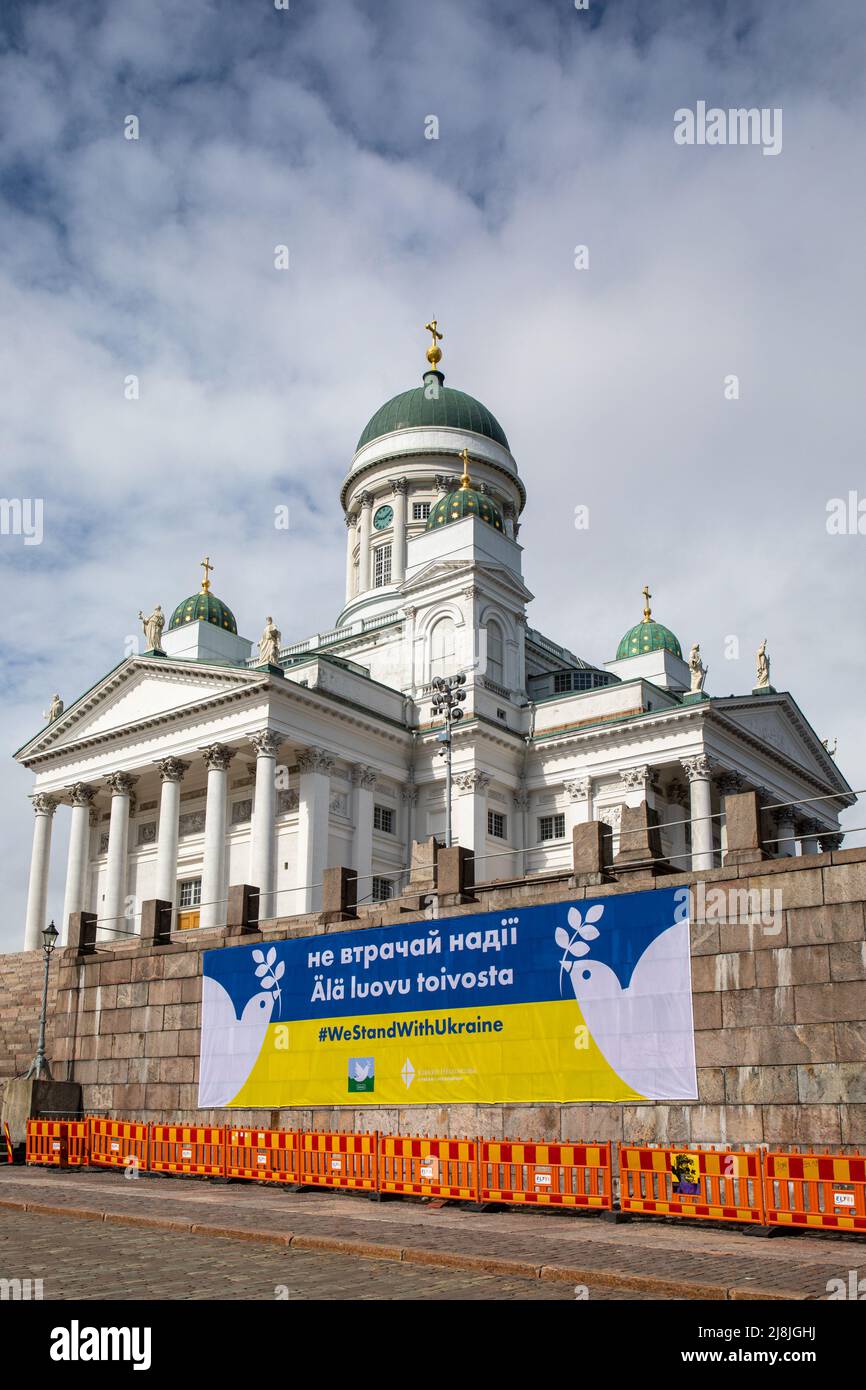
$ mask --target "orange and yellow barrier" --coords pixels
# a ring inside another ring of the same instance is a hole
[[[866,1232],[866,1157],[831,1154],[798,1153],[787,1150],[766,1152],[764,1156],[764,1201],[767,1223],[772,1225]]]
[[[142,1123],[93,1117],[82,1120],[29,1119],[26,1128],[26,1163],[59,1167],[125,1167],[134,1161],[144,1171],[224,1177],[466,1201],[595,1210],[613,1209],[612,1147],[611,1143],[551,1143],[381,1135],[377,1132],[351,1133]],[[753,1224],[866,1233],[866,1156],[779,1150],[643,1143],[618,1145],[622,1212]],[[11,1160],[11,1142],[6,1125],[6,1148]]]
[[[150,1126],[150,1171],[217,1176],[225,1176],[225,1129],[221,1127],[205,1126],[188,1126],[155,1124]]]
[[[338,1133],[315,1131],[300,1133],[300,1183],[304,1185],[347,1188],[369,1191],[378,1191],[378,1133]]]
[[[379,1139],[379,1192],[477,1201],[479,1186],[478,1160],[480,1141],[381,1135]]]
[[[149,1166],[150,1127],[146,1123],[91,1117],[89,1121],[89,1161],[91,1165],[101,1167],[127,1167],[133,1164],[146,1171]]]
[[[480,1145],[480,1201],[485,1202],[555,1206],[607,1210],[612,1209],[612,1159],[610,1142],[593,1144],[525,1143],[517,1141],[482,1141]]]
[[[67,1158],[67,1122],[29,1119],[26,1128],[26,1163],[53,1166],[64,1166]]]
[[[678,1146],[619,1144],[620,1185],[620,1207],[622,1211],[748,1223],[764,1224],[761,1152],[711,1148],[698,1145]]]
[[[4,1121],[3,1126],[3,1135],[5,1143],[6,1159],[9,1164],[14,1163],[14,1155],[11,1134],[8,1123]]]
[[[242,1129],[227,1127],[225,1133],[225,1173],[227,1177],[287,1183],[298,1183],[298,1162],[297,1131]]]

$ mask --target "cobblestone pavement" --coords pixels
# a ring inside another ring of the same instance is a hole
[[[297,1193],[254,1183],[223,1183],[201,1179],[141,1177],[127,1181],[121,1173],[92,1170],[64,1172],[13,1166],[0,1168],[0,1201],[93,1211],[94,1240],[105,1242],[118,1230],[127,1241],[132,1228],[113,1224],[117,1221],[176,1221],[180,1234],[194,1225],[300,1241],[316,1238],[391,1247],[392,1270],[370,1274],[369,1261],[351,1260],[355,1278],[382,1278],[405,1290],[418,1273],[412,1253],[422,1251],[437,1256],[522,1262],[522,1270],[493,1270],[508,1279],[521,1272],[522,1297],[549,1296],[525,1287],[541,1266],[583,1270],[586,1282],[646,1291],[655,1286],[659,1297],[737,1296],[731,1290],[816,1298],[826,1297],[828,1279],[846,1278],[852,1269],[866,1276],[866,1240],[829,1234],[782,1233],[771,1239],[730,1226],[721,1229],[641,1218],[617,1226],[593,1216],[516,1209],[481,1212],[408,1200],[375,1202],[362,1195],[327,1191]],[[207,1233],[181,1237],[180,1248],[189,1250],[212,1239]],[[35,1214],[0,1209],[0,1231],[10,1218],[35,1221]],[[285,1261],[287,1252],[259,1247],[255,1256]],[[254,1242],[242,1240],[244,1261],[253,1258]],[[66,1217],[53,1217],[51,1224],[61,1237]],[[315,1257],[329,1262],[346,1257],[330,1253]],[[429,1269],[416,1277],[435,1278]],[[292,1258],[309,1252],[291,1249]]]
[[[432,1269],[389,1261],[271,1248],[235,1240],[103,1225],[90,1220],[5,1211],[0,1220],[0,1270],[3,1278],[42,1279],[44,1300],[273,1300],[278,1297],[294,1300],[528,1300],[576,1301],[573,1285],[492,1276],[458,1269]],[[590,1300],[621,1300],[635,1296],[628,1292],[604,1287],[588,1289]]]

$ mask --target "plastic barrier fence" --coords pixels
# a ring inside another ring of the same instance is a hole
[[[55,1166],[64,1166],[67,1158],[67,1122],[29,1119],[26,1125],[26,1163]]]
[[[764,1156],[764,1202],[767,1224],[844,1230],[866,1231],[866,1156],[784,1152],[766,1152]]]
[[[91,1117],[89,1121],[89,1161],[92,1166],[121,1167],[125,1168],[134,1163],[142,1170],[147,1170],[149,1165],[149,1128],[147,1124],[128,1121]]]
[[[10,1164],[14,1162],[13,1147],[10,1129],[8,1123],[4,1122],[3,1127],[3,1135],[5,1147],[6,1161]]]
[[[478,1166],[479,1140],[459,1140],[382,1135],[379,1139],[379,1192],[409,1194],[477,1201],[479,1182]]]
[[[66,1122],[67,1140],[67,1165],[71,1167],[80,1167],[89,1166],[89,1134],[90,1128],[88,1119],[72,1121]]]
[[[224,1176],[225,1171],[225,1131],[222,1127],[202,1126],[183,1126],[155,1124],[150,1127],[150,1156],[149,1167],[151,1171],[175,1173]]]
[[[292,1131],[245,1129],[235,1129],[227,1127],[225,1133],[225,1175],[229,1177],[288,1183],[298,1183],[298,1134]]]
[[[300,1182],[304,1185],[349,1188],[371,1191],[378,1190],[377,1156],[378,1152],[378,1133],[334,1133],[317,1131],[300,1133]]]
[[[483,1141],[480,1145],[480,1201],[485,1202],[607,1209],[612,1209],[612,1158],[610,1142],[593,1144],[527,1143],[515,1141],[495,1142]]]
[[[761,1152],[703,1148],[698,1146],[621,1145],[619,1149],[621,1210],[746,1223],[764,1224]]]

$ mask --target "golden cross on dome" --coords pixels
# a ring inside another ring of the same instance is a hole
[[[437,343],[444,338],[444,334],[438,330],[438,322],[435,318],[425,325],[425,329],[432,334],[432,341],[431,345],[427,350],[426,355],[432,369],[436,370],[441,359],[442,352]]]
[[[651,621],[651,610],[649,604],[652,596],[649,589],[648,585],[644,585],[642,592],[644,599],[644,608],[643,621],[647,622]]]
[[[207,594],[210,590],[210,586],[209,573],[214,567],[211,563],[208,555],[200,564],[205,571],[205,575],[202,581],[202,592]]]
[[[469,474],[469,453],[468,448],[464,448],[460,456],[463,461],[463,474],[461,480],[461,490],[468,490],[471,486],[471,482]]]

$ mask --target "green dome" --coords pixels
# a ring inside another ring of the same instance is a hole
[[[230,609],[211,593],[202,591],[184,600],[175,608],[168,625],[169,631],[195,621],[205,621],[236,635],[237,631],[236,620]]]
[[[679,641],[673,633],[663,625],[653,620],[644,619],[629,630],[620,641],[616,655],[616,661],[658,650],[666,650],[682,659],[682,653]]]
[[[425,530],[430,531],[435,530],[444,525],[459,521],[468,516],[475,515],[499,531],[505,531],[501,511],[490,498],[470,487],[462,487],[456,491],[446,494],[435,503],[429,514]]]
[[[398,430],[416,427],[452,427],[482,435],[495,441],[505,449],[509,449],[508,441],[500,424],[488,409],[473,397],[453,388],[444,387],[440,372],[425,375],[425,384],[437,378],[440,386],[434,398],[425,385],[403,392],[382,405],[370,419],[358,440],[357,449],[380,437]]]

